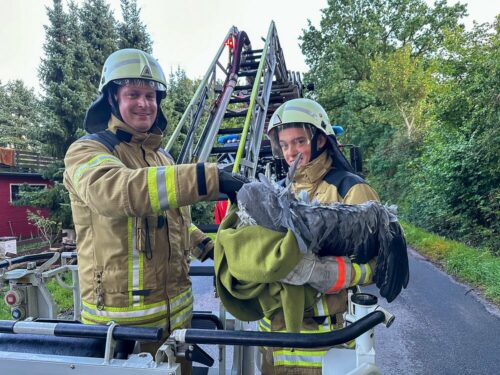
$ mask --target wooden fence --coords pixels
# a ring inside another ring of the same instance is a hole
[[[56,158],[45,156],[39,154],[26,151],[21,151],[15,150],[15,168],[25,170],[34,170],[39,171],[56,162],[57,160]]]

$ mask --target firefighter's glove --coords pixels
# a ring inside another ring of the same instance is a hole
[[[197,246],[201,251],[199,258],[199,260],[203,262],[208,259],[213,259],[214,257],[214,242],[208,237],[207,237]]]
[[[219,169],[219,191],[222,193],[227,195],[232,203],[236,203],[236,194],[241,188],[244,184],[250,182],[245,176],[238,174],[232,173]]]
[[[351,262],[348,257],[337,257],[329,256],[320,258],[313,254],[306,254],[290,273],[281,281],[288,284],[297,285],[301,285],[308,284],[320,292],[329,294],[333,293],[337,293],[346,288],[350,285],[352,274],[352,269]]]

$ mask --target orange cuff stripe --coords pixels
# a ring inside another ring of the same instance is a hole
[[[335,257],[338,264],[338,274],[339,272],[338,278],[335,284],[330,287],[331,288],[326,291],[326,294],[333,293],[338,291],[342,289],[343,285],[344,285],[346,273],[344,259],[341,257]]]

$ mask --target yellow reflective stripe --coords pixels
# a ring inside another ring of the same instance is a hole
[[[194,224],[192,222],[188,229],[188,231],[190,234],[199,228]]]
[[[331,329],[331,318],[328,307],[326,294],[325,296],[324,294],[321,299],[323,305],[323,309],[326,313],[326,317],[325,320],[322,325],[318,327],[320,331],[330,331]]]
[[[192,292],[190,287],[189,289],[170,299],[170,314],[174,314],[178,311],[182,310],[187,306],[191,306],[193,302],[193,297]]]
[[[364,284],[370,283],[372,280],[372,272],[371,268],[369,264],[365,264],[366,271],[366,275],[364,280],[363,283]]]
[[[268,318],[264,318],[260,320],[259,319],[258,331],[265,332],[271,332],[271,322]]]
[[[90,303],[82,300],[82,310],[94,313],[94,315],[99,316],[117,317],[141,316],[141,314],[146,315],[164,311],[167,312],[168,308],[166,301],[163,301],[138,307],[111,307],[105,306],[103,310],[98,310],[96,305]]]
[[[192,305],[188,306],[184,309],[170,316],[170,324],[171,330],[179,328],[184,327],[186,324],[190,319],[192,315]]]
[[[128,218],[128,279],[129,301],[129,306],[139,306],[144,304],[144,296],[140,295],[134,295],[132,291],[143,290],[144,288],[144,282],[143,278],[144,274],[144,254],[138,250],[136,232],[136,218]]]
[[[361,275],[361,270],[359,264],[355,263],[352,263],[352,265],[354,269],[354,277],[350,285],[351,286],[358,285]]]
[[[166,318],[152,322],[146,323],[134,323],[133,326],[136,327],[154,327],[166,329],[167,327],[167,319]],[[86,319],[82,317],[81,321],[85,324],[102,324],[102,322],[97,322],[90,320]],[[109,321],[107,321],[103,323],[107,323]]]
[[[158,196],[157,186],[156,181],[157,181],[156,176],[157,175],[156,168],[148,168],[147,178],[148,186],[148,190],[150,201],[152,208],[155,213],[159,213],[161,211]]]
[[[175,183],[175,171],[174,166],[169,166],[171,167],[165,167],[166,169],[165,177],[166,179],[166,188],[168,195],[168,204],[170,208],[176,208],[178,207],[176,190]]]
[[[164,166],[160,167],[152,167],[148,168],[148,191],[151,204],[154,212],[157,213],[170,209],[178,208],[176,189],[175,184],[175,166]]]
[[[168,305],[163,301],[158,303],[137,307],[133,306],[129,307],[106,307],[102,310],[98,310],[96,306],[84,301],[82,303],[82,319],[90,322],[103,324],[111,320],[121,324],[149,324],[158,325],[158,322],[166,319],[168,312]]]
[[[79,166],[76,170],[73,176],[72,180],[74,185],[77,186],[81,177],[84,172],[101,164],[105,162],[109,162],[117,165],[124,166],[124,164],[116,157],[112,155],[108,154],[98,154],[87,162]]]
[[[273,350],[273,362],[274,366],[284,366],[307,367],[322,367],[322,363],[323,357],[327,351],[325,350],[313,351],[296,349],[294,350],[283,349]]]
[[[133,304],[132,286],[133,284],[133,273],[134,273],[132,257],[133,257],[133,250],[134,246],[133,245],[135,241],[135,231],[133,225],[133,218],[129,217],[127,224],[127,235],[128,257],[128,281],[129,301],[129,305]]]

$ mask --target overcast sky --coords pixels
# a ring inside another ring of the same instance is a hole
[[[320,9],[326,8],[327,0],[146,0],[138,0],[142,18],[154,42],[153,54],[160,62],[167,74],[178,66],[184,69],[189,77],[194,78],[203,76],[228,30],[233,25],[246,32],[252,42],[254,48],[261,48],[263,44],[260,38],[266,36],[271,19],[275,21],[288,69],[301,72],[308,71],[299,47],[298,38],[306,27],[308,18],[313,24],[318,25],[321,16]],[[37,70],[43,52],[42,47],[44,40],[44,25],[48,24],[45,6],[52,6],[52,0],[0,0],[0,81],[5,84],[8,80],[21,79],[30,87],[38,88]],[[493,22],[495,15],[500,13],[500,0],[467,0],[469,16],[465,23],[470,28],[473,19],[479,22]],[[108,0],[117,19],[122,19],[118,0]],[[425,0],[430,4],[433,0]]]

